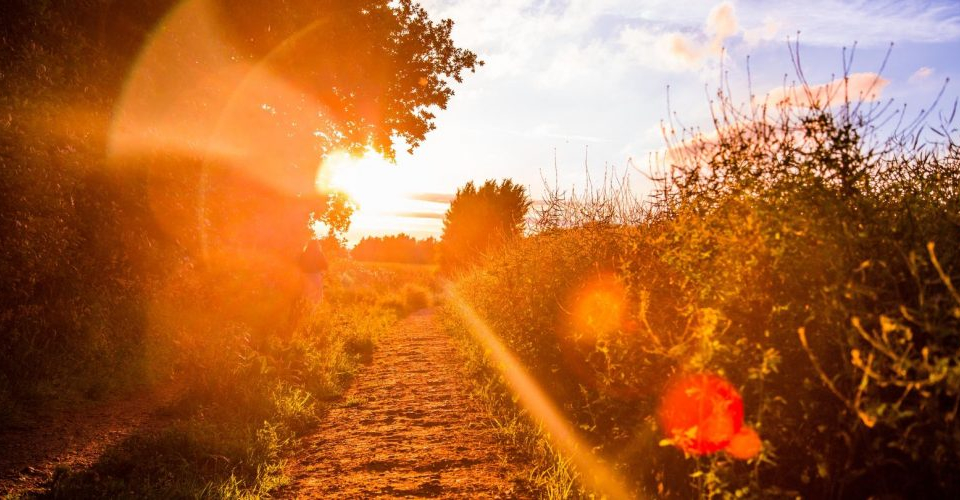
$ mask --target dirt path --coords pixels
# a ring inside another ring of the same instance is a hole
[[[143,393],[133,398],[106,401],[87,408],[49,412],[39,416],[27,427],[0,430],[0,496],[37,491],[43,483],[49,480],[57,466],[66,466],[74,470],[87,468],[94,464],[106,449],[137,431],[153,428],[162,424],[163,419],[158,415],[158,411],[169,406],[181,393],[178,384],[171,384],[158,390]]]
[[[372,362],[348,392],[344,403],[330,411],[314,434],[306,439],[290,471],[295,483],[280,495],[287,498],[364,498],[372,496],[400,497],[529,498],[518,475],[520,470],[508,451],[498,443],[495,432],[485,422],[486,417],[469,398],[462,380],[460,358],[451,341],[439,326],[431,310],[424,310],[403,321],[381,340]]]

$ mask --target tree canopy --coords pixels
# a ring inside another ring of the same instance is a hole
[[[453,93],[451,81],[460,82],[463,71],[472,71],[482,63],[473,52],[455,46],[451,37],[452,20],[433,22],[423,8],[412,0],[367,0],[346,2],[341,0],[258,0],[241,3],[216,0],[216,12],[239,53],[258,61],[263,61],[277,74],[313,96],[331,113],[330,129],[322,132],[336,145],[358,152],[369,146],[388,157],[393,156],[393,137],[402,138],[411,148],[417,146],[434,127],[432,107],[444,109]]]

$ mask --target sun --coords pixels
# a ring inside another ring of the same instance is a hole
[[[356,205],[358,212],[369,214],[394,212],[405,194],[403,186],[391,181],[396,175],[398,167],[372,150],[367,150],[362,156],[354,156],[347,152],[336,152],[327,156],[321,164],[316,177],[316,189],[321,192],[342,192]]]
[[[418,191],[417,178],[372,150],[367,150],[362,156],[354,156],[346,152],[338,152],[328,155],[321,164],[316,177],[316,189],[322,193],[338,192],[346,195],[355,206],[355,211],[351,219],[350,230],[346,236],[348,241],[356,242],[362,236],[389,234],[422,230],[423,221],[411,218],[409,214],[424,210],[413,197]]]
[[[434,236],[440,233],[444,206],[421,198],[426,189],[437,189],[430,182],[430,176],[423,169],[417,170],[417,165],[408,163],[399,165],[385,159],[374,151],[368,149],[363,155],[357,156],[344,152],[336,152],[326,156],[320,165],[315,180],[316,190],[321,193],[339,192],[347,196],[356,208],[351,218],[350,227],[345,236],[348,244],[355,244],[364,237],[388,235],[402,233],[418,237]]]

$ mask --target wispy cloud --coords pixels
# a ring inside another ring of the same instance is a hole
[[[430,212],[398,212],[396,215],[400,217],[405,217],[419,219],[432,219],[441,220],[446,216],[442,213]]]
[[[801,40],[808,44],[831,46],[849,45],[855,40],[862,46],[881,46],[893,42],[934,43],[960,40],[960,4],[954,0],[808,0],[803,2],[772,2],[756,6],[756,13],[768,16],[791,32],[801,31]]]
[[[574,72],[603,70],[616,73],[616,65],[627,63],[648,67],[659,64],[665,70],[689,69],[716,55],[725,44],[741,40],[748,48],[799,31],[804,44],[842,46],[857,42],[861,45],[874,46],[895,42],[931,43],[960,40],[960,4],[954,0],[808,0],[803,2],[743,0],[739,1],[689,0],[678,10],[676,0],[570,0],[562,3],[545,0],[423,0],[434,15],[465,21],[457,24],[454,34],[464,44],[479,51],[489,64],[483,71],[497,76],[551,73],[569,78]]]
[[[420,201],[445,204],[450,202],[454,199],[455,195],[446,193],[417,193],[409,196],[410,199]]]
[[[660,50],[664,50],[667,56],[674,59],[674,64],[669,64],[671,68],[698,69],[708,60],[721,57],[725,42],[740,31],[739,23],[732,3],[727,1],[716,5],[710,10],[702,27],[693,33],[680,33],[676,32],[664,34],[656,45]]]
[[[753,28],[744,30],[743,35],[743,39],[748,47],[754,47],[763,42],[775,40],[783,25],[783,21],[779,21],[769,17],[764,19],[762,24]]]
[[[556,139],[560,139],[565,141],[584,142],[601,143],[610,142],[610,140],[601,137],[569,133],[559,130],[560,127],[554,123],[544,123],[534,128],[530,135],[536,137],[540,137]]]
[[[713,8],[709,14],[706,21],[706,29],[708,33],[713,35],[710,46],[711,51],[716,52],[721,49],[724,41],[728,38],[738,33],[740,29],[732,2],[722,2]]]

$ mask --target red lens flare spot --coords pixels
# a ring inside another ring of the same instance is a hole
[[[734,386],[720,376],[706,373],[686,376],[669,385],[662,399],[659,415],[661,424],[668,438],[672,439],[674,444],[688,453],[699,455],[719,451],[727,447],[741,429],[743,422],[743,403],[742,398]]]
[[[745,460],[756,457],[762,449],[762,443],[759,436],[755,430],[750,427],[743,426],[738,433],[734,435],[729,444],[725,449],[728,454],[737,459]]]

